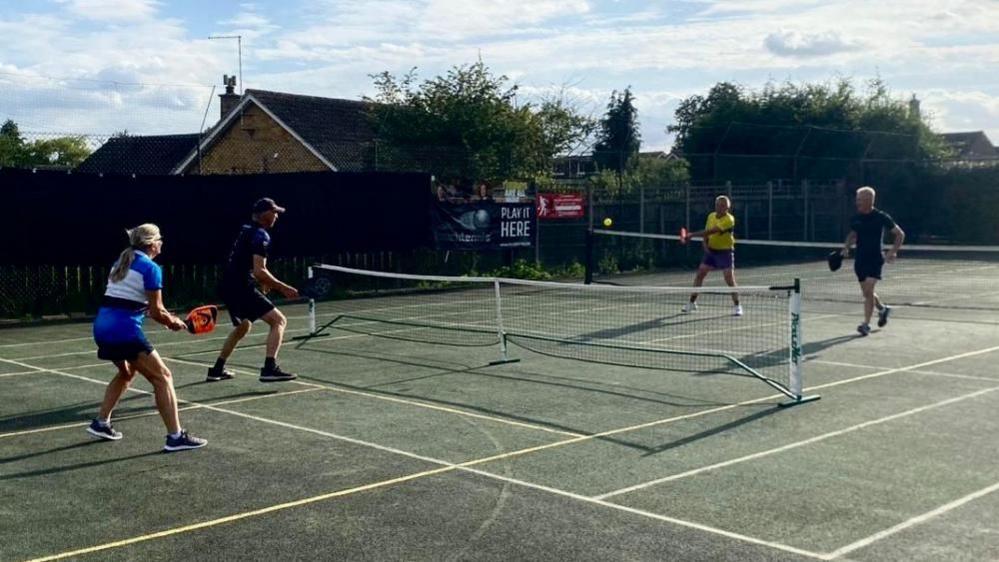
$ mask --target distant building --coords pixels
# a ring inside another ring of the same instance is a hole
[[[240,95],[234,93],[234,82],[225,77],[226,92],[220,95],[221,113],[219,122],[203,134],[196,134],[114,137],[98,149],[76,169],[81,172],[119,174],[235,174],[317,171],[359,171],[373,169],[377,152],[374,130],[370,118],[371,104],[363,101],[319,97],[251,89]]]
[[[112,137],[94,152],[76,168],[76,172],[132,175],[170,175],[181,160],[196,149],[200,135],[190,134],[142,136],[131,136],[125,135]]]
[[[951,151],[948,161],[951,165],[970,167],[993,166],[999,165],[999,149],[994,145],[983,131],[944,133],[939,136]]]

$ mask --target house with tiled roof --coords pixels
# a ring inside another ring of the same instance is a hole
[[[203,138],[196,148],[189,152],[171,171],[176,174],[275,173],[309,171],[358,171],[371,168],[374,152],[375,133],[370,120],[370,104],[366,102],[248,89],[242,96],[230,97],[223,95],[222,118]]]
[[[132,175],[167,175],[172,173],[177,164],[195,149],[200,139],[200,134],[187,134],[140,136],[123,135],[112,137],[83,161],[75,170],[84,173],[98,173]]]
[[[329,98],[253,89],[248,89],[241,95],[234,93],[234,82],[226,77],[226,93],[220,95],[220,121],[202,134],[142,136],[125,136],[112,138],[89,157],[76,170],[93,173],[136,174],[235,174],[334,171],[358,171],[374,169],[377,152],[374,130],[370,118],[371,104],[363,101]]]
[[[987,165],[999,165],[999,147],[994,146],[991,141],[983,131],[944,133],[939,135],[950,150],[949,162],[954,165],[978,166]]]

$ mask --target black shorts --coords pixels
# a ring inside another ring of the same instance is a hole
[[[134,362],[140,353],[151,354],[154,350],[153,346],[147,341],[143,340],[141,341],[136,341],[116,343],[104,343],[98,342],[98,350],[97,355],[99,359],[115,362],[124,361]]]
[[[884,258],[878,254],[878,256],[862,257],[856,257],[854,264],[854,270],[859,282],[863,282],[868,278],[872,278],[880,280],[882,277],[882,270],[884,263]]]
[[[222,285],[219,292],[224,304],[227,309],[233,325],[237,326],[244,320],[255,321],[275,309],[275,305],[255,287],[249,286],[230,286]]]

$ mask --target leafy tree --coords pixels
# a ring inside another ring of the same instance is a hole
[[[41,139],[31,143],[26,146],[28,165],[48,165],[74,167],[80,164],[90,155],[91,151],[83,137],[77,136],[73,137],[60,137],[49,139]]]
[[[676,121],[666,131],[676,134],[676,145],[691,162],[694,179],[742,179],[863,177],[860,160],[904,162],[935,160],[946,155],[944,144],[918,115],[910,112],[906,102],[893,96],[885,83],[880,78],[869,81],[865,92],[859,92],[849,80],[844,79],[831,83],[807,84],[769,84],[759,91],[752,91],[724,81],[713,86],[706,95],[694,95],[682,101],[674,114]]]
[[[473,64],[453,67],[445,74],[418,84],[415,68],[400,78],[386,72],[372,76],[377,92],[374,98],[366,98],[371,103],[374,128],[385,145],[379,145],[381,167],[422,167],[449,181],[499,181],[516,178],[527,179],[549,172],[554,157],[575,144],[589,132],[589,122],[561,98],[545,100],[539,106],[516,103],[517,85],[508,85],[507,77],[493,75],[482,61]]]
[[[83,137],[75,136],[67,136],[27,141],[22,136],[16,123],[8,119],[0,128],[0,166],[27,167],[49,165],[74,167],[82,162],[91,152]]]
[[[629,86],[621,93],[614,91],[608,104],[607,111],[599,124],[599,129],[597,133],[597,141],[594,147],[594,159],[600,168],[614,170],[619,177],[623,175],[630,162],[638,153],[640,146],[640,137],[637,110],[634,105],[634,99]]]
[[[16,166],[20,165],[24,157],[23,150],[24,141],[15,122],[9,119],[0,126],[0,166]]]
[[[633,193],[642,187],[649,188],[660,188],[672,186],[685,185],[690,179],[687,161],[680,159],[666,159],[650,156],[640,156],[630,161],[629,165],[620,176],[613,170],[604,170],[589,179],[592,185],[598,190],[610,192]]]

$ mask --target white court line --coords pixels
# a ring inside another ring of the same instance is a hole
[[[533,489],[539,490],[591,504],[598,505],[616,510],[634,514],[684,527],[707,532],[748,543],[764,546],[812,558],[821,558],[818,553],[778,543],[693,522],[675,518],[582,495],[567,491],[496,474],[488,471],[469,468],[465,465],[459,465],[459,470]]]
[[[92,340],[92,336],[85,336],[81,337],[68,338],[55,340],[48,340],[29,342],[23,342],[7,344],[0,344],[0,349],[39,345],[51,345],[81,341]],[[308,315],[287,316],[287,320],[298,320],[307,319]],[[90,320],[78,322],[80,324],[90,324]],[[35,326],[25,329],[44,327],[42,326]],[[156,345],[156,342],[152,342]],[[165,345],[162,343],[159,345]]]
[[[441,406],[429,403],[366,392],[342,388],[331,384],[307,383],[295,380],[290,382],[294,384],[301,384],[321,388],[328,391],[345,394],[361,396],[386,401],[405,404],[422,408],[440,411],[467,417],[486,420],[503,424],[574,437],[582,436],[583,434],[549,428],[539,425],[503,418],[479,414],[455,408]],[[163,356],[164,360],[183,364],[206,367],[211,367],[209,363],[196,362]],[[229,367],[238,374],[254,375],[253,373],[243,370]]]
[[[694,418],[747,405],[783,397],[780,393],[749,400],[733,404],[692,413],[602,432],[510,452],[463,463],[467,466],[497,461],[566,445],[578,443],[598,438],[637,430],[682,420]],[[920,368],[949,361],[999,350],[999,345],[971,352],[964,353],[916,364],[906,367],[886,370],[804,389],[810,391],[827,388]],[[318,434],[327,433],[312,429],[240,413],[236,411],[219,408],[208,408],[213,410],[276,425]],[[328,436],[357,444],[366,445],[384,451],[395,451],[404,456],[428,460],[415,454],[396,450],[372,443],[366,443],[350,438],[328,434]],[[49,369],[39,369],[100,384],[107,384],[101,381]],[[26,368],[37,368],[31,365],[12,360],[0,358],[0,361],[16,364]],[[729,532],[719,529],[715,529],[719,534]],[[130,389],[147,394],[150,392]],[[625,511],[629,508],[619,507]],[[490,474],[483,471],[484,476]],[[499,478],[494,475],[490,477]]]
[[[82,355],[91,355],[95,354],[95,348],[73,352],[67,352],[59,354],[48,354],[14,358],[13,361],[30,361],[34,360],[67,357]],[[176,346],[179,345],[190,345],[205,342],[224,341],[228,336],[221,337],[199,338],[177,341],[170,341],[161,343],[151,342],[155,348]],[[249,333],[246,338],[261,337],[267,337],[267,332]],[[301,329],[286,329],[284,333],[308,332],[306,327]]]
[[[200,403],[177,398],[177,402],[192,405],[199,405],[203,409],[229,414],[270,424],[303,431],[334,438],[357,444],[370,446],[384,451],[391,452],[432,463],[447,464],[447,462],[389,447],[368,443],[348,437],[283,422],[266,418],[259,417],[233,410],[229,410],[213,406],[206,403]],[[52,369],[38,367],[39,370],[100,385],[106,386],[108,382]],[[154,395],[153,391],[129,387],[125,391],[148,395]],[[0,359],[0,361],[13,363],[29,368],[34,366],[25,363],[21,363],[15,360]],[[321,385],[309,385],[312,386],[321,387]]]
[[[999,382],[999,378],[988,377],[936,371],[917,369],[907,371],[915,374],[962,379],[983,381],[984,382]],[[809,362],[814,363],[835,366],[870,370],[880,368],[877,366],[822,360],[810,360]]]
[[[48,340],[32,342],[23,342],[7,344],[0,344],[0,348],[4,349],[8,348],[38,345],[54,345],[79,341],[92,340],[92,336],[87,336],[83,337],[78,337],[55,340]]]
[[[87,364],[78,366],[67,367],[63,367],[64,370],[75,370],[86,369],[101,366],[106,366],[109,362],[105,361],[100,363]],[[17,376],[43,373],[36,369],[34,370],[13,372],[0,374],[0,378],[12,376]]]
[[[960,374],[926,370],[914,370],[913,373],[934,376],[965,379],[970,380],[977,380],[991,382],[999,382],[999,378],[982,376]]]
[[[0,374],[0,378],[18,376],[30,374],[37,374],[40,372],[36,370],[29,371],[20,371],[5,373]]]
[[[403,308],[437,306],[451,306],[454,302],[433,302],[429,303],[398,304],[390,306],[331,312],[317,313],[316,319],[361,312],[366,313],[376,311],[392,311]],[[559,315],[583,313],[590,313],[602,310],[614,310],[627,307],[640,306],[641,303],[626,305],[615,304],[607,307],[574,309],[569,311],[554,309],[547,315]],[[28,361],[84,355],[93,353],[92,349],[54,354],[38,355],[14,358],[21,361]],[[538,310],[539,306],[527,304],[507,307],[503,310],[516,312],[525,309],[525,314],[504,315],[507,321],[529,317]],[[225,340],[226,336],[222,337],[199,338],[194,340],[171,341],[160,343],[152,342],[155,348]],[[388,321],[400,321],[468,314],[465,310],[449,312],[443,312],[389,319]],[[343,327],[360,326],[379,323],[387,320],[366,321],[344,324]],[[471,326],[488,322],[495,324],[496,319],[486,319],[465,323]],[[464,304],[480,302],[495,302],[491,299],[478,299],[470,301],[460,301]],[[308,328],[288,329],[284,333],[308,332]],[[250,333],[247,337],[257,337],[266,336],[266,332]],[[303,319],[309,316],[292,316],[288,319]],[[90,338],[75,338],[67,341],[82,341]],[[819,317],[810,317],[814,319],[836,316],[835,314]],[[516,301],[519,296],[515,295],[507,299]],[[681,335],[665,339],[689,337]],[[746,326],[731,329],[749,329]],[[553,303],[553,307],[559,306]],[[806,316],[806,320],[811,318]]]
[[[974,500],[992,493],[999,489],[999,482],[950,502],[930,511],[909,519],[903,522],[821,556],[825,560],[832,560],[869,545],[882,539],[914,526],[921,524],[931,519],[960,507]]]
[[[220,412],[264,423],[310,433],[353,444],[403,456],[438,465],[442,468],[393,479],[385,482],[396,482],[459,470],[503,481],[513,481],[504,477],[484,471],[466,468],[474,465],[519,455],[523,451],[514,451],[490,457],[458,463],[454,463],[402,450],[332,433],[239,412],[202,403],[198,403],[202,409]],[[516,480],[518,484],[621,511],[659,520],[718,535],[772,548],[818,558],[817,554],[778,543],[747,536],[701,524],[663,516],[607,502],[600,502],[574,493]],[[282,509],[311,502],[306,499],[228,517],[182,528],[178,531],[167,531],[40,558],[35,560],[53,560],[121,546],[216,524]],[[38,368],[46,371],[103,385],[104,382],[54,370]],[[128,390],[145,394],[153,394],[144,390],[129,388]],[[340,494],[335,492],[314,498],[325,498]],[[384,484],[378,483],[358,488],[365,489]],[[1,359],[8,362],[17,363],[11,360]],[[21,364],[27,368],[32,365]],[[575,441],[579,438],[566,441]]]
[[[78,422],[67,424],[49,426],[27,430],[23,430],[5,433],[0,433],[0,439],[10,437],[84,427],[90,426],[90,422]],[[209,403],[216,406],[233,404],[280,396],[327,390],[323,388],[307,388],[293,391],[279,392],[268,394],[214,402]],[[128,420],[159,415],[159,412],[154,409],[151,411],[114,417],[114,423]],[[202,403],[192,403],[190,405],[179,407],[179,411],[187,411],[200,409],[204,407]]]
[[[999,385],[937,402],[861,423],[774,448],[761,451],[743,456],[641,483],[594,496],[595,499],[602,500],[640,490],[646,489],[652,486],[684,478],[790,450],[863,429],[920,413],[929,410],[941,407],[999,390]]]
[[[411,307],[446,306],[453,306],[453,302],[432,303],[418,303],[366,309],[317,313],[316,319],[345,315],[349,317],[351,313],[393,310]],[[208,342],[224,341],[229,336],[218,336],[157,343],[154,338],[150,338],[155,348],[194,344]],[[31,361],[41,359],[48,359],[93,354],[93,349],[53,354],[38,355],[13,358],[19,361]],[[455,311],[451,312],[443,312],[393,319],[389,321],[410,320],[442,316],[467,314],[467,311]],[[386,320],[365,321],[341,324],[342,327],[350,327],[381,323],[387,321]],[[267,337],[267,331],[262,331],[249,334],[245,338]],[[307,328],[285,329],[285,334],[308,332]],[[495,319],[466,323],[470,325],[485,322],[491,322],[495,325]],[[305,319],[309,316],[293,316],[288,319]],[[461,301],[463,305],[472,302],[487,302],[481,299],[477,301]],[[412,329],[424,329],[431,326],[412,327]],[[585,312],[590,309],[582,309],[577,312]],[[524,318],[522,315],[510,318]],[[562,313],[556,310],[552,313]],[[488,302],[495,302],[494,298]],[[205,350],[206,353],[214,350]],[[84,340],[93,338],[80,338]]]
[[[918,370],[930,366],[965,358],[999,351],[999,345],[962,353],[938,359],[927,361],[904,367],[889,369],[838,381],[823,384],[807,388],[806,390],[816,390],[838,386],[856,381],[879,377],[898,372],[904,372]]]
[[[806,355],[806,361],[811,363],[850,368],[869,370],[881,368],[879,366],[873,365],[868,365],[845,362],[825,360],[815,359],[807,359]]]

